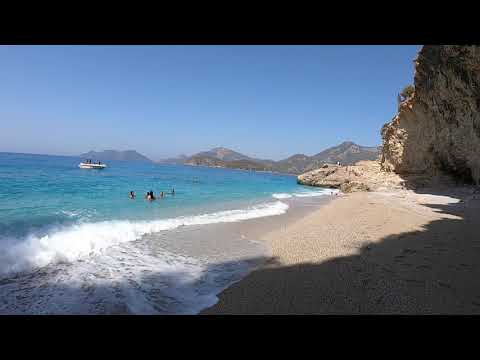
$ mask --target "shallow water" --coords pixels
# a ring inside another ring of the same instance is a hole
[[[257,259],[265,257],[267,249],[255,241],[221,238],[222,244],[206,242],[198,248],[206,250],[189,254],[185,246],[171,246],[182,230],[219,223],[235,223],[257,218],[283,214],[289,210],[288,200],[330,194],[330,190],[314,189],[298,185],[294,176],[224,169],[123,162],[108,162],[109,168],[102,170],[78,169],[80,158],[36,155],[0,153],[0,313],[122,313],[145,314],[195,313],[215,302],[217,293],[227,285],[245,275]],[[151,189],[157,194],[175,187],[175,196],[170,195],[153,202],[146,201],[142,195]],[[131,201],[127,195],[131,189],[137,192],[137,199]]]

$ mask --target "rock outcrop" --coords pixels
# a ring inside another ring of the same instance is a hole
[[[464,46],[443,45],[439,46],[423,46],[416,60],[416,70],[414,82],[415,90],[413,96],[400,105],[399,112],[390,123],[386,124],[382,129],[383,147],[381,157],[381,168],[386,171],[393,171],[399,174],[422,174],[433,176],[443,173],[449,174],[467,182],[480,183],[480,46]]]
[[[328,164],[320,168],[298,176],[297,180],[299,184],[306,185],[339,189],[343,192],[370,191],[378,191],[396,189],[403,189],[405,186],[405,181],[397,174],[390,172],[381,171],[379,161],[361,161],[356,164],[351,166],[340,166]]]

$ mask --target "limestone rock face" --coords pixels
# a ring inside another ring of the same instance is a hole
[[[415,91],[412,97],[400,105],[399,113],[392,120],[382,128],[383,147],[380,161],[383,170],[404,174],[420,174],[435,175],[439,173],[451,174],[465,181],[480,183],[480,46],[435,45],[423,47],[416,60]]]

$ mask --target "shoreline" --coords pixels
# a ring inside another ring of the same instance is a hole
[[[451,189],[426,189],[418,193],[408,190],[389,192],[364,192],[345,194],[286,226],[263,234],[260,239],[271,249],[271,260],[251,272],[245,277],[230,286],[218,295],[219,302],[199,313],[204,314],[455,314],[480,313],[480,287],[475,280],[480,274],[477,258],[480,250],[480,242],[476,238],[476,225],[480,219],[480,195],[474,195],[471,187]]]
[[[268,173],[278,175],[292,176],[297,177],[299,174],[281,172],[268,170],[261,170],[249,169],[239,168],[220,166],[197,165],[193,164],[188,164],[185,163],[181,164],[172,164],[174,165],[178,165],[194,167],[212,168],[215,169],[219,168],[220,169],[238,170],[242,171],[251,172]],[[173,165],[171,164],[163,164],[165,165]],[[161,165],[162,165],[162,163],[157,163]]]
[[[260,239],[274,228],[281,228],[294,223],[323,204],[328,203],[331,196],[310,197],[286,199],[282,202],[289,204],[289,209],[283,214],[253,218],[240,221],[190,225],[144,235],[138,240],[123,243],[108,250],[75,261],[52,263],[34,270],[19,271],[3,277],[0,282],[0,291],[6,300],[0,305],[0,314],[121,314],[125,315],[142,314],[196,314],[218,302],[218,294],[270,259],[270,253],[265,243]],[[70,304],[64,298],[83,298],[82,304]],[[97,290],[86,293],[85,288]],[[75,279],[75,283],[70,283],[69,279]]]
[[[151,243],[161,251],[165,251],[187,257],[196,259],[202,263],[206,271],[202,282],[209,282],[213,275],[218,273],[219,269],[230,269],[219,278],[230,279],[225,283],[221,284],[222,280],[211,289],[212,304],[207,304],[193,313],[198,314],[219,302],[219,294],[243,279],[253,271],[260,268],[272,260],[271,247],[262,239],[276,229],[284,229],[300,221],[305,217],[339,197],[331,194],[321,196],[283,198],[281,202],[288,204],[289,208],[285,213],[271,216],[253,218],[236,222],[223,222],[183,227],[168,231],[145,236],[143,240]]]

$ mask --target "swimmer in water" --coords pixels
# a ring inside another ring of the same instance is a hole
[[[149,191],[151,192],[147,192],[146,199],[151,201],[154,200],[155,200],[155,195],[154,197],[153,191]]]
[[[131,198],[129,199],[135,199],[136,196],[134,191],[130,191],[129,197]]]

